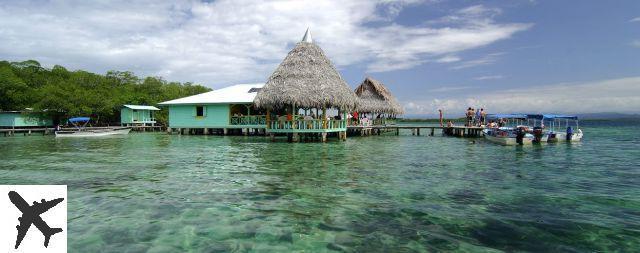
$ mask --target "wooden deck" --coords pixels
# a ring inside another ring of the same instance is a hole
[[[430,136],[434,136],[436,131],[439,130],[443,135],[461,137],[482,137],[484,127],[476,127],[458,126],[446,127],[427,125],[422,126],[420,125],[374,125],[370,126],[348,126],[347,128],[349,133],[353,135],[359,135],[363,136],[370,135],[378,135],[384,132],[395,132],[395,134],[399,136],[400,130],[411,130],[412,134],[413,135],[421,136],[421,132]]]

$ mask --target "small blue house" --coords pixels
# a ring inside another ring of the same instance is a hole
[[[126,126],[144,126],[149,125],[154,126],[156,122],[154,112],[160,110],[159,108],[153,106],[139,105],[124,105],[121,109],[121,125]]]
[[[172,129],[204,129],[204,133],[208,133],[210,129],[222,129],[226,132],[229,129],[266,129],[265,113],[253,107],[253,101],[258,91],[265,85],[261,83],[258,84],[240,84],[200,94],[159,103],[159,105],[168,107],[169,111],[169,132]]]
[[[48,116],[41,112],[35,112],[27,110],[28,111],[0,111],[0,128],[12,128],[35,127],[49,127],[53,126],[53,122],[52,117]]]

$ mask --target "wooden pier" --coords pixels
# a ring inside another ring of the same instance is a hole
[[[418,136],[423,135],[434,136],[437,134],[448,136],[475,138],[474,137],[483,137],[483,127],[474,127],[458,126],[448,127],[432,126],[410,125],[376,125],[372,126],[347,126],[347,134],[350,136],[363,136],[378,135],[391,132],[398,136],[401,130],[410,130],[412,135]],[[14,129],[8,128],[6,129],[0,129],[0,136],[6,136],[4,137],[19,135],[29,136],[35,134],[46,135],[54,133],[55,128],[16,128]],[[164,126],[132,126],[132,131],[148,131],[152,132],[164,130]],[[120,126],[111,126],[109,127],[87,127],[88,130],[95,129],[100,129],[115,128]],[[259,132],[256,131],[255,135],[266,135],[265,131]],[[75,128],[62,128],[62,130],[75,130]],[[249,132],[242,131],[246,136]],[[183,129],[179,129],[178,133],[182,132]]]
[[[0,130],[0,136],[8,137],[11,136],[15,136],[16,134],[20,135],[29,136],[33,134],[37,134],[44,135],[52,134],[56,131],[54,128],[5,128]],[[164,127],[162,126],[131,126],[133,131],[143,131],[141,132],[150,131],[163,131]],[[109,126],[105,127],[86,127],[85,129],[89,130],[106,129],[115,128],[119,128],[122,126]],[[71,131],[76,130],[76,128],[71,128],[65,127],[60,130]]]
[[[437,129],[442,134],[447,136],[464,137],[482,137],[484,127],[452,126],[452,127],[409,125],[386,125],[384,126],[347,126],[348,133],[353,136],[358,136],[379,135],[385,132],[395,132],[395,135],[399,135],[400,130],[410,130],[413,135],[419,136],[422,134],[427,134],[430,136],[434,136]]]

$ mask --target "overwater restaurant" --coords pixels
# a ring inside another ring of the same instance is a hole
[[[361,102],[363,112],[373,115],[384,115],[386,119],[402,113],[402,109],[387,89],[378,81],[368,78],[353,92],[319,46],[314,43],[308,29],[303,38],[288,54],[264,84],[248,84],[236,85],[205,93],[160,103],[169,109],[169,122],[168,131],[193,134],[239,134],[267,134],[273,138],[277,135],[285,135],[291,141],[308,138],[326,141],[327,135],[336,136],[340,139],[346,139],[348,124],[360,124],[358,120],[349,123],[350,114]],[[387,124],[381,120],[378,124]]]

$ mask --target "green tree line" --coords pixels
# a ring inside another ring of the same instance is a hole
[[[159,77],[149,77],[141,78],[128,71],[109,71],[104,75],[96,74],[81,70],[71,71],[57,64],[51,69],[44,68],[35,59],[21,62],[0,61],[0,110],[9,111],[13,110],[22,111],[26,108],[31,108],[35,111],[42,111],[52,116],[57,120],[75,116],[91,116],[94,124],[103,124],[116,123],[120,121],[119,115],[120,109],[124,104],[149,105],[154,105],[160,102],[210,91],[207,87],[190,83],[169,82]],[[156,113],[157,121],[162,124],[167,121],[167,109]]]

